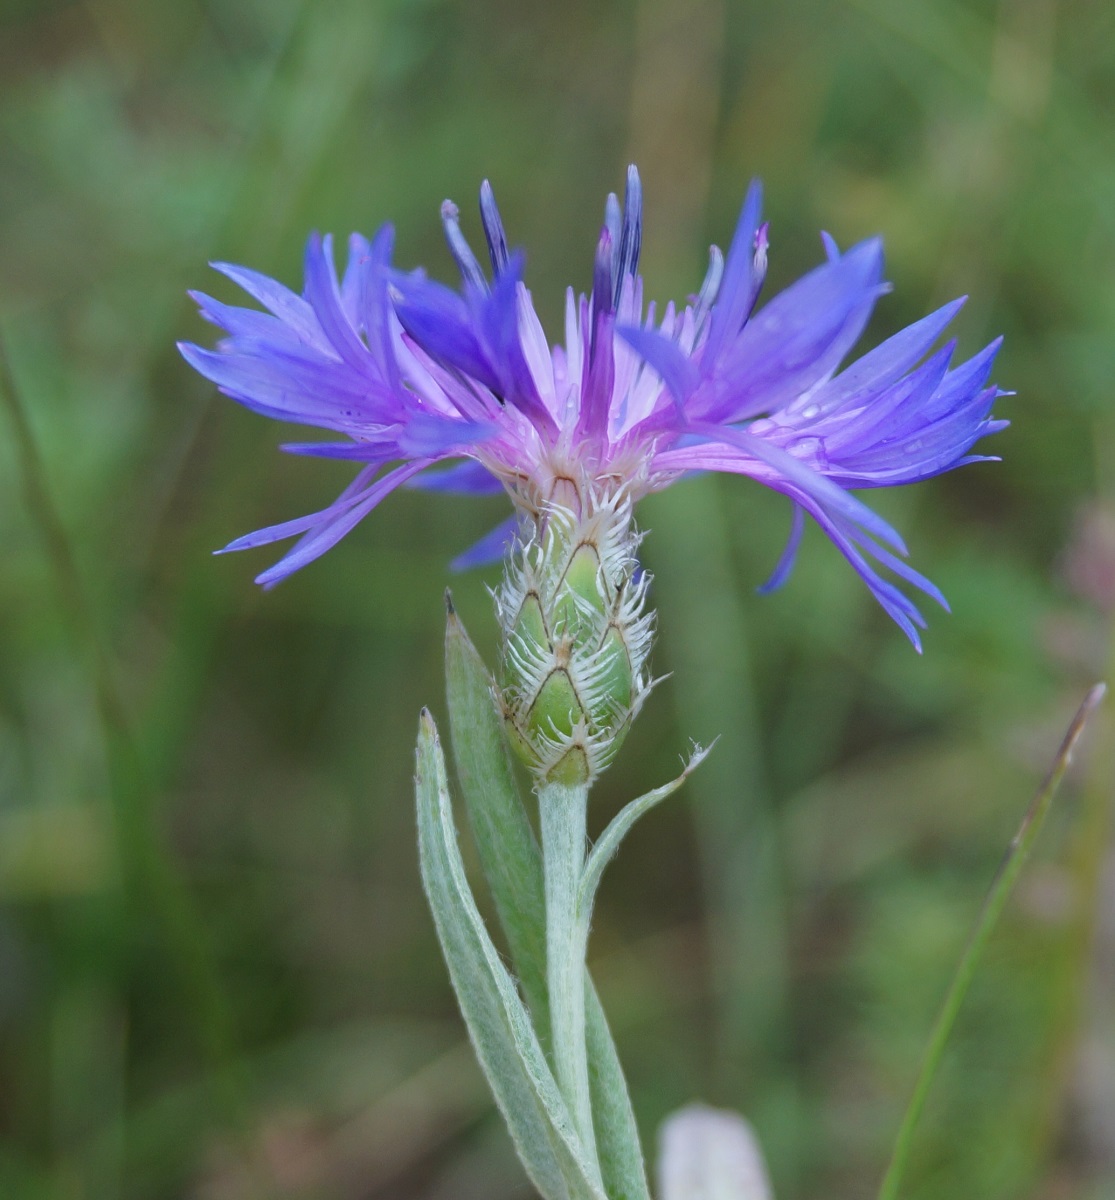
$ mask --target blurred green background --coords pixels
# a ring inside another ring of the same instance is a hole
[[[289,433],[220,398],[177,357],[175,339],[212,340],[184,294],[191,286],[233,297],[206,260],[241,261],[299,287],[305,234],[398,225],[398,262],[453,277],[436,217],[446,195],[470,214],[480,179],[491,177],[542,315],[556,337],[564,285],[587,286],[604,197],[634,159],[645,179],[647,294],[664,301],[697,288],[709,241],[727,244],[748,178],[764,177],[773,238],[768,294],[820,260],[819,228],[846,244],[882,232],[896,292],[878,306],[868,345],[960,292],[973,296],[955,325],[964,353],[1006,334],[996,373],[1013,426],[994,440],[1003,460],[873,499],[952,601],[953,616],[935,612],[919,658],[815,529],[782,593],[756,597],[789,528],[785,503],[745,479],[693,479],[643,503],[646,560],[656,576],[659,687],[593,804],[598,829],[624,800],[672,776],[690,738],[723,740],[689,787],[633,833],[604,886],[590,952],[650,1147],[660,1118],[694,1097],[747,1112],[763,1138],[780,1200],[868,1197],[878,1182],[935,1011],[985,888],[1078,698],[1108,668],[1115,586],[1115,5],[1044,0],[732,4],[719,0],[607,1],[4,0],[0,16],[0,325],[21,410],[0,418],[0,1197],[47,1199],[509,1200],[530,1195],[463,1036],[418,881],[411,793],[412,745],[421,704],[440,712],[444,586],[487,656],[495,649],[486,572],[451,578],[446,563],[502,516],[504,504],[401,493],[325,558],[266,596],[250,580],[275,555],[209,556],[234,535],[321,507],[347,482],[347,467],[277,454]],[[1092,1200],[1115,1196],[1115,875],[1110,836],[1112,735],[1101,716],[983,966],[920,1130],[908,1196]]]

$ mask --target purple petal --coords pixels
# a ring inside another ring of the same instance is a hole
[[[593,289],[590,307],[591,327],[587,353],[582,363],[581,406],[574,434],[575,439],[590,438],[599,439],[606,433],[614,389],[615,373],[613,334],[615,319],[613,303],[612,252],[613,238],[606,228],[601,231],[595,260]]]
[[[460,295],[441,284],[413,276],[396,275],[391,282],[397,297],[394,307],[403,328],[434,360],[470,375],[492,391],[499,393],[500,382],[484,355],[473,325],[469,307]]]
[[[968,424],[957,423],[923,432],[921,437],[903,445],[898,453],[893,447],[880,447],[842,463],[839,469],[831,472],[832,477],[847,487],[877,487],[919,482],[970,462],[981,461],[998,461],[997,456],[969,455],[965,453],[979,438],[998,431],[1004,422],[978,421]],[[973,402],[973,408],[982,409],[986,402],[978,397]]]
[[[709,252],[709,266],[694,304],[694,313],[699,325],[714,303],[721,288],[724,272],[724,258],[718,247],[711,246]]]
[[[613,307],[618,309],[624,278],[637,276],[641,250],[642,230],[642,188],[637,168],[632,164],[628,168],[620,238],[616,247],[617,253],[614,274],[615,279],[613,299]]]
[[[383,476],[363,494],[358,503],[340,512],[316,528],[311,530],[277,563],[256,577],[256,581],[260,586],[269,589],[331,548],[391,492],[406,480],[429,464],[428,460],[404,465]]]
[[[628,343],[661,378],[673,397],[676,406],[680,409],[699,384],[699,374],[691,359],[684,353],[676,343],[654,330],[625,325],[616,327],[616,333]]]
[[[618,262],[618,248],[620,244],[623,217],[622,210],[618,197],[615,193],[609,193],[606,200],[603,230],[607,232],[615,258]]]
[[[363,376],[378,379],[373,360],[363,342],[353,328],[342,306],[340,289],[336,275],[331,236],[321,237],[315,233],[308,241],[305,253],[305,293],[335,353],[354,371]]]
[[[758,1140],[750,1126],[736,1114],[695,1104],[682,1109],[667,1118],[659,1132],[660,1149],[657,1194],[663,1200],[772,1200],[774,1195]]]
[[[795,502],[793,509],[791,530],[785,547],[774,570],[768,580],[755,590],[760,594],[769,594],[783,586],[792,571],[804,530],[804,509]]]
[[[816,268],[757,312],[723,353],[703,391],[698,414],[704,419],[730,423],[781,409],[826,379],[859,337],[880,292],[882,261],[881,243],[874,239],[855,248],[837,262]]]
[[[523,263],[522,255],[514,254],[490,291],[483,293],[467,285],[464,298],[438,284],[413,276],[395,276],[392,283],[399,297],[394,308],[405,330],[431,358],[449,368],[465,373],[493,393],[500,402],[511,402],[539,429],[556,434],[556,425],[539,396],[522,351],[518,328],[518,291]]]
[[[407,457],[423,457],[440,454],[455,447],[471,446],[499,433],[499,428],[494,422],[477,422],[419,410],[409,416],[399,436],[399,446]]]
[[[499,383],[497,393],[524,414],[538,430],[557,434],[557,426],[539,395],[523,351],[519,328],[519,293],[525,261],[521,252],[515,252],[495,281],[489,296],[476,298],[478,322],[483,332],[485,346]]]
[[[1002,343],[1002,338],[998,338],[971,359],[949,372],[925,413],[926,420],[935,420],[965,405],[973,394],[981,391],[989,375],[995,357]],[[989,398],[991,403],[1001,393],[997,392]]]
[[[755,240],[759,228],[762,200],[762,188],[759,180],[753,180],[749,187],[728,254],[718,295],[710,316],[709,333],[704,350],[704,361],[713,369],[730,341],[737,335],[750,315],[762,283],[755,270]]]
[[[427,471],[411,480],[408,486],[414,489],[450,493],[482,495],[503,493],[505,489],[501,481],[479,462],[470,460],[455,464],[445,469]]]
[[[948,304],[909,326],[851,364],[820,388],[785,409],[789,416],[806,407],[816,408],[822,415],[843,407],[854,408],[865,402],[871,394],[895,382],[915,366],[926,353],[965,302],[963,297]]]
[[[222,262],[212,262],[211,266],[229,278],[291,328],[304,340],[313,344],[320,344],[322,337],[320,327],[309,304],[285,286],[263,274],[248,268]]]
[[[480,191],[480,204],[481,218],[489,251],[489,255],[494,275],[499,275],[506,269],[509,259],[507,239],[491,185],[488,180],[483,180]]]
[[[200,315],[206,320],[223,329],[233,338],[245,337],[260,342],[266,341],[300,343],[300,339],[295,331],[272,314],[223,303],[199,291],[189,291],[189,295],[198,304]]]
[[[893,584],[882,578],[864,556],[864,550],[943,604],[943,598],[930,582],[871,540],[864,531],[863,512],[874,519],[872,524],[887,526],[874,514],[845,493],[844,499],[852,502],[851,516],[847,504],[835,505],[822,498],[807,469],[803,480],[790,479],[790,471],[780,470],[773,474],[761,473],[742,456],[735,458],[729,453],[714,454],[715,445],[704,444],[666,452],[656,457],[655,466],[665,470],[708,469],[747,473],[788,497],[813,517],[865,582],[884,609],[903,630],[920,652],[917,628],[925,625],[924,619],[915,605]],[[787,557],[785,553],[771,582],[780,582]],[[781,451],[770,457],[777,460]]]
[[[281,445],[280,449],[287,453],[346,461],[367,461],[382,464],[400,456],[396,440],[389,438],[383,443],[364,441],[333,443],[328,442],[286,443]]]
[[[274,346],[241,344],[231,353],[208,351],[188,343],[180,343],[179,350],[191,365],[228,395],[255,411],[281,420],[340,429],[362,425],[383,423],[385,403],[392,399],[384,393],[376,395],[365,381],[343,364],[322,359],[307,348],[302,352],[283,350]]]
[[[942,592],[930,580],[901,559],[896,557],[877,545],[860,541],[867,547],[874,558],[903,579],[910,583],[936,602],[947,612],[951,612],[950,606]]]
[[[392,394],[399,395],[402,391],[399,368],[391,333],[392,314],[388,294],[388,282],[390,274],[390,262],[394,241],[393,226],[385,225],[379,231],[369,248],[368,261],[362,274],[363,289],[359,300],[362,311],[362,321],[368,341],[369,352],[375,360]]]
[[[976,440],[1000,429],[1004,423],[989,418],[990,409],[1000,394],[997,388],[982,388],[998,343],[994,343],[968,362],[946,374],[926,397],[924,387],[910,392],[898,406],[892,403],[894,397],[901,397],[902,384],[892,388],[887,398],[871,404],[860,419],[859,446],[839,445],[839,438],[824,437],[832,468],[828,473],[835,479],[857,486],[878,486],[920,481],[957,465]]]
[[[371,246],[367,239],[360,234],[352,233],[348,241],[348,257],[344,274],[340,287],[341,304],[347,320],[354,329],[360,329],[363,316],[362,303],[365,287],[364,276],[371,262]]]
[[[894,444],[925,424],[923,415],[930,400],[945,377],[955,344],[950,342],[918,368],[872,399],[856,414],[833,425],[832,432],[823,431],[826,457],[837,463],[847,454],[853,454],[862,449],[885,443],[900,455],[904,447]]]
[[[926,628],[926,622],[917,607],[896,587],[881,577],[863,556],[851,532],[838,525],[825,510],[804,498],[802,503],[860,576],[884,609],[906,634],[919,654],[922,650],[918,628]],[[929,582],[915,572],[909,573],[917,579],[910,579],[919,587]],[[940,595],[934,587],[930,593],[936,600]],[[880,548],[873,547],[872,553]]]
[[[500,561],[514,544],[519,531],[520,519],[519,515],[513,515],[503,521],[471,547],[456,558],[450,564],[451,570],[458,572]]]
[[[251,549],[300,534],[334,518],[339,514],[347,511],[364,497],[378,470],[378,465],[371,465],[361,470],[349,485],[325,510],[267,527],[239,537],[213,553],[222,554]]]
[[[460,229],[458,207],[448,199],[442,203],[441,215],[444,232],[448,246],[461,274],[462,280],[465,285],[474,287],[483,292],[488,290],[487,280],[479,262]]]
[[[906,548],[899,534],[876,513],[818,471],[789,452],[773,445],[761,438],[736,428],[707,425],[693,425],[693,432],[715,441],[721,441],[737,447],[773,471],[776,479],[781,478],[815,501],[874,534],[904,555]]]

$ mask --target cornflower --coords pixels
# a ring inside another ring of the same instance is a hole
[[[214,351],[184,343],[185,358],[231,397],[270,417],[331,430],[343,440],[290,444],[289,451],[361,463],[355,479],[327,509],[241,537],[225,548],[236,551],[297,536],[297,543],[257,580],[269,587],[324,553],[401,484],[473,493],[506,491],[514,503],[513,517],[458,560],[461,566],[503,556],[506,574],[494,597],[501,628],[501,680],[495,684],[452,613],[447,634],[447,694],[459,775],[519,980],[508,973],[471,895],[457,843],[445,763],[431,715],[421,718],[416,773],[421,874],[457,995],[479,1057],[530,1177],[545,1200],[650,1199],[635,1120],[613,1045],[584,964],[595,896],[603,869],[636,819],[675,790],[706,753],[697,748],[680,777],[624,806],[589,848],[586,806],[592,781],[610,764],[652,685],[646,670],[654,625],[632,512],[639,498],[695,471],[748,475],[791,499],[791,537],[765,589],[780,586],[792,568],[807,514],[817,522],[918,649],[923,618],[913,602],[883,571],[943,604],[936,586],[906,564],[902,538],[851,491],[914,482],[976,459],[973,443],[1006,424],[990,414],[1000,390],[987,382],[998,342],[953,367],[954,343],[933,347],[962,302],[940,308],[841,369],[884,286],[881,242],[872,238],[843,253],[826,235],[827,260],[759,309],[769,247],[758,183],[750,186],[726,259],[714,246],[701,291],[683,306],[645,304],[638,267],[642,232],[642,187],[632,166],[623,202],[608,197],[588,295],[566,296],[564,345],[550,347],[523,280],[524,256],[510,251],[490,185],[480,188],[480,214],[491,266],[490,278],[461,232],[457,207],[445,202],[441,221],[463,282],[459,291],[391,266],[392,228],[350,239],[347,267],[338,279],[331,239],[310,236],[302,296],[245,267],[215,264],[268,311],[234,307],[198,293],[201,313],[229,335]],[[533,775],[540,847],[515,791],[498,734],[501,725]]]
[[[508,492],[517,513],[456,562],[462,567],[501,557],[524,514],[536,526],[557,508],[581,518],[605,505],[630,504],[696,470],[748,475],[793,501],[790,539],[764,591],[781,586],[792,569],[806,515],[812,516],[919,650],[924,619],[914,603],[880,568],[947,607],[940,590],[903,560],[907,550],[898,532],[850,491],[916,482],[986,456],[968,453],[978,439],[1007,425],[990,414],[1000,390],[987,381],[1000,340],[953,367],[954,340],[929,353],[964,301],[948,303],[839,370],[884,291],[882,240],[871,238],[844,252],[825,234],[826,261],[756,310],[767,266],[767,225],[761,222],[761,186],[750,186],[726,260],[715,246],[701,290],[683,306],[644,304],[641,275],[642,199],[638,172],[629,167],[624,205],[609,195],[597,247],[590,295],[566,294],[564,345],[550,347],[523,279],[524,255],[510,250],[490,184],[481,185],[480,214],[491,266],[490,279],[465,239],[454,204],[442,204],[444,232],[463,281],[460,291],[392,266],[393,229],[386,224],[371,241],[353,234],[343,276],[338,280],[331,237],[309,237],[303,295],[243,266],[213,264],[269,311],[235,307],[194,292],[202,315],[228,333],[215,351],[183,343],[185,359],[230,397],[271,418],[332,430],[345,440],[289,443],[284,451],[363,463],[353,482],[324,510],[237,538],[225,550],[241,550],[299,536],[293,548],[256,580],[269,587],[326,552],[400,484],[467,493]]]

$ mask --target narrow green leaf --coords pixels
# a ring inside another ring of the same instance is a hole
[[[570,1119],[523,1003],[486,930],[466,880],[452,816],[444,760],[434,723],[428,712],[423,712],[418,736],[416,788],[422,878],[458,1001],[480,1062],[530,1178],[545,1200],[606,1200],[602,1184],[585,1161]]]
[[[454,760],[482,866],[490,885],[520,985],[530,1007],[542,1045],[549,1045],[549,1009],[546,984],[544,887],[541,852],[512,772],[503,724],[496,706],[493,680],[450,603],[446,639],[447,689]],[[599,1157],[606,1192],[612,1200],[649,1200],[649,1189],[637,1127],[620,1061],[600,1002],[586,971],[586,1036],[590,1075],[590,1096]]]
[[[589,1086],[597,1148],[606,1190],[610,1200],[650,1200],[646,1171],[638,1130],[624,1074],[605,1014],[589,974],[586,969],[585,1030],[589,1072]]]
[[[615,854],[623,838],[640,816],[675,792],[701,763],[712,748],[697,747],[682,773],[677,778],[629,803],[615,816],[596,843],[585,865],[578,891],[578,914],[587,934],[587,930],[597,889],[605,867]]]
[[[544,1048],[550,1045],[550,1025],[546,975],[546,948],[543,871],[540,849],[513,775],[501,718],[497,710],[493,680],[450,603],[446,635],[446,679],[452,749],[470,826],[524,996],[533,1015],[535,1028]]]
[[[897,1136],[891,1160],[879,1191],[879,1200],[896,1200],[912,1147],[914,1133],[952,1030],[985,948],[1035,842],[1087,721],[1106,693],[1106,686],[1101,682],[1091,689],[1074,716],[1051,767],[1033,799],[993,881],[955,972],[930,1037],[914,1090]]]

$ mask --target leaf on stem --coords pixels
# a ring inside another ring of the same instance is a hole
[[[584,1158],[570,1118],[517,989],[489,937],[466,880],[450,804],[444,759],[432,717],[424,710],[419,728],[416,781],[421,875],[457,998],[479,1059],[526,1170],[544,1200],[606,1200],[602,1184]]]
[[[585,975],[585,1027],[590,1093],[598,1155],[609,1200],[651,1200],[638,1130],[624,1074],[604,1011],[587,969]]]
[[[546,969],[544,893],[541,853],[513,775],[502,722],[496,706],[493,680],[451,605],[447,593],[446,680],[452,750],[470,824],[484,874],[488,882],[516,972],[542,1046],[550,1045]]]
[[[587,860],[578,890],[578,914],[585,927],[590,920],[595,897],[604,869],[617,852],[621,841],[640,816],[675,792],[701,763],[711,750],[711,746],[706,748],[696,747],[681,775],[670,782],[630,802],[615,816],[596,843]]]

